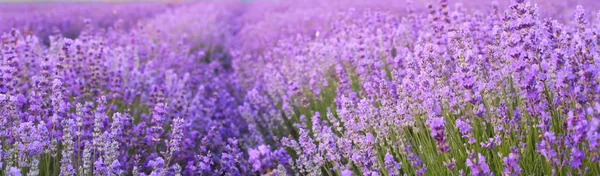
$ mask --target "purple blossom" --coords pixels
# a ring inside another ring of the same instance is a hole
[[[455,124],[459,131],[462,135],[463,138],[467,138],[470,145],[476,142],[475,137],[474,139],[471,135],[471,131],[470,120],[466,119],[467,120],[457,119],[456,120]]]
[[[494,137],[496,138],[489,138],[487,142],[480,142],[480,145],[482,148],[491,149],[501,144],[501,140],[499,136]]]
[[[585,153],[581,150],[578,149],[574,147],[575,148],[571,148],[571,156],[569,162],[569,166],[574,169],[577,169],[581,168],[582,163],[584,158],[585,158]]]
[[[202,156],[199,158],[199,162],[197,163],[199,171],[203,172],[210,171],[211,169],[211,165],[213,165],[212,155],[209,152],[206,156]]]
[[[537,152],[544,156],[546,160],[552,164],[556,164],[557,160],[557,153],[552,146],[556,145],[556,137],[555,137],[553,132],[545,132],[543,135],[542,141],[540,141],[537,145]]]
[[[384,161],[385,167],[387,171],[390,175],[399,175],[401,167],[399,163],[395,161],[394,157],[388,153],[387,152],[384,158]]]
[[[147,135],[147,139],[150,144],[154,144],[159,142],[162,134],[164,130],[163,127],[165,112],[166,114],[164,105],[159,103],[155,105],[152,113],[150,125],[148,129]]]
[[[469,156],[469,157],[466,161],[466,166],[470,168],[471,170],[471,174],[474,175],[480,176],[483,175],[488,175],[492,174],[489,167],[486,162],[486,158],[482,155],[479,153],[477,153],[477,158],[474,153],[470,153]]]
[[[245,161],[242,160],[242,154],[239,150],[237,146],[238,144],[238,140],[236,139],[228,139],[228,143],[226,147],[225,148],[225,153],[222,154],[221,167],[223,167],[223,170],[224,174],[233,175],[238,175],[244,172],[245,172],[246,168],[242,167],[238,169],[238,165]]]
[[[21,175],[21,170],[19,168],[15,167],[11,167],[13,166],[10,167],[7,169],[8,171],[7,175],[14,176],[21,176],[22,174]]]
[[[342,170],[341,173],[342,176],[352,176],[353,174],[351,170],[345,169],[346,170]]]
[[[519,165],[520,160],[519,151],[516,147],[511,148],[511,152],[508,156],[503,158],[503,160],[505,167],[502,173],[505,175],[520,175],[522,170]]]
[[[69,119],[65,121],[63,121],[63,143],[62,145],[63,147],[61,156],[63,156],[60,162],[61,164],[60,172],[63,174],[68,175],[74,175],[75,173],[75,169],[72,164],[72,160],[71,159],[74,152],[74,138],[73,140],[74,133],[73,126],[74,128],[74,123],[73,119]]]
[[[455,160],[455,159],[450,160],[452,161],[444,161],[444,163],[445,167],[449,170],[454,170],[456,161]]]
[[[450,149],[446,143],[446,137],[444,131],[445,131],[444,126],[444,122],[445,123],[444,119],[440,117],[441,118],[431,118],[427,120],[427,123],[431,131],[431,137],[433,137],[436,141],[436,143],[438,147],[438,152],[442,154],[447,153],[451,150]]]
[[[173,123],[171,129],[172,131],[171,138],[168,143],[169,147],[169,151],[172,154],[181,150],[181,148],[180,146],[182,141],[183,135],[183,123],[184,123],[182,118],[177,118],[173,120]]]
[[[600,139],[600,118],[593,118],[590,123],[589,129],[588,130],[586,134],[586,140],[588,141],[589,149],[596,152],[599,150],[597,150],[599,145]]]
[[[252,162],[252,170],[254,171],[258,171],[260,170],[262,166],[260,158],[260,152],[257,150],[253,149],[249,149],[248,152],[249,158],[248,160],[251,164]]]
[[[404,151],[406,153],[408,153],[408,158],[407,158],[411,165],[415,170],[415,174],[420,176],[425,175],[426,171],[426,165],[424,164],[419,156],[411,151],[410,143],[406,145]]]

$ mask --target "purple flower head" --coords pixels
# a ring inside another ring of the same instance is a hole
[[[395,161],[394,157],[391,154],[387,153],[386,154],[384,158],[384,161],[385,167],[389,175],[399,175],[401,167],[399,163]]]
[[[584,113],[578,113],[578,115],[575,115],[573,111],[569,111],[567,117],[567,130],[571,131],[570,136],[570,137],[573,141],[570,141],[572,146],[577,145],[581,142],[582,142],[586,134],[588,126],[588,123],[583,114]]]
[[[162,157],[157,157],[154,159],[149,161],[147,165],[147,167],[156,169],[158,168],[162,168],[165,163]]]
[[[21,175],[21,170],[19,168],[15,167],[11,167],[13,166],[9,167],[7,170],[7,172],[8,170],[7,175],[14,176],[21,176],[22,174]]]
[[[351,170],[346,169],[341,171],[341,176],[352,176],[353,174]]]
[[[556,158],[558,154],[557,153],[553,148],[556,144],[556,137],[555,137],[553,132],[545,132],[543,135],[542,140],[537,145],[537,151],[540,155],[544,156],[546,160],[552,164],[557,164]]]
[[[476,142],[474,138],[471,135],[471,131],[472,127],[470,125],[470,120],[468,119],[463,120],[461,117],[460,119],[456,119],[455,125],[459,130],[459,131],[462,135],[462,137],[468,139],[469,144],[472,144]]]
[[[213,161],[212,156],[209,152],[206,156],[199,156],[199,161],[197,165],[198,170],[202,172],[202,171],[206,172],[211,170],[211,166],[213,165]]]
[[[475,157],[475,153],[470,153],[469,156],[466,161],[466,166],[470,168],[471,170],[471,174],[474,175],[479,176],[490,175],[491,173],[489,166],[487,165],[485,157],[479,153],[477,153],[477,157]]]
[[[501,140],[499,136],[494,137],[496,138],[489,138],[487,142],[480,142],[480,145],[482,148],[491,149],[501,144]]]
[[[172,154],[181,150],[181,145],[183,137],[183,127],[184,120],[181,118],[177,118],[173,120],[173,123],[171,129],[172,130],[171,139],[168,143],[170,152]]]
[[[456,161],[454,160],[456,159],[453,159],[449,161],[444,161],[444,166],[449,170],[454,170]]]
[[[598,150],[600,139],[600,118],[596,117],[591,120],[589,128],[586,135],[586,140],[588,141],[588,145],[590,150],[596,152],[598,152]]]
[[[406,148],[405,146],[405,152],[409,153],[408,156],[408,160],[411,164],[412,167],[415,168],[415,174],[421,176],[425,174],[426,172],[426,167],[419,156],[411,151],[410,150],[410,144],[407,144]]]
[[[438,152],[444,154],[442,153],[447,153],[451,150],[450,149],[446,143],[446,137],[444,131],[445,131],[444,124],[445,123],[444,119],[442,117],[438,118],[433,118],[427,119],[427,123],[431,131],[431,137],[433,137],[436,141],[436,143],[438,147]]]
[[[585,16],[585,12],[584,8],[580,5],[578,5],[577,7],[576,5],[575,18],[575,19],[578,24],[580,29],[584,29],[587,24],[587,20]]]
[[[288,174],[287,175],[287,171],[286,169],[283,165],[279,164],[277,167],[277,171],[276,176],[287,176]]]
[[[513,147],[511,150],[511,152],[508,156],[503,158],[503,162],[505,166],[505,167],[502,173],[505,175],[508,175],[515,176],[520,174],[522,170],[521,169],[519,166],[520,157],[519,156],[519,152],[517,147]]]
[[[161,136],[164,130],[163,127],[164,120],[166,112],[165,107],[162,103],[159,103],[154,106],[151,119],[150,125],[148,129],[147,136],[147,138],[150,143],[150,144],[159,142],[161,138]]]
[[[221,159],[222,159],[220,164],[223,169],[223,171],[226,174],[239,175],[241,171],[242,173],[246,168],[241,165],[243,161],[242,158],[242,154],[238,147],[238,141],[237,139],[229,138],[228,141],[227,145],[225,148],[225,153],[222,154]],[[237,166],[240,165],[240,167]]]
[[[255,160],[260,158],[260,152],[258,150],[254,149],[250,149],[248,150],[249,160]]]
[[[572,148],[571,149],[571,156],[569,162],[569,166],[574,169],[579,169],[582,165],[583,160],[585,157],[585,153],[581,150],[575,147],[574,147]]]
[[[266,155],[270,153],[271,151],[271,149],[266,145],[263,144],[258,146],[258,150],[261,154]]]

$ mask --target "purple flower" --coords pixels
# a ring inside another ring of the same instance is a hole
[[[462,135],[463,138],[467,138],[470,145],[476,142],[475,137],[474,139],[471,135],[471,131],[470,120],[468,119],[463,120],[461,117],[460,119],[456,119],[455,125],[459,130],[459,131]]]
[[[582,142],[586,134],[584,133],[588,132],[588,123],[583,114],[584,113],[579,113],[578,116],[574,115],[573,111],[569,111],[567,116],[567,128],[570,132],[570,136],[571,140],[569,141],[571,146],[576,146],[581,142]]]
[[[318,158],[318,149],[313,140],[309,135],[307,131],[302,129],[300,129],[300,134],[299,143],[301,148],[303,152],[303,155],[308,156],[315,156],[315,159]],[[318,160],[315,160],[315,162],[318,162]]]
[[[505,166],[505,167],[502,173],[505,175],[507,175],[516,176],[521,174],[521,169],[519,166],[520,157],[519,156],[519,152],[517,147],[513,147],[511,150],[511,152],[508,156],[503,158],[503,162]]]
[[[157,157],[153,159],[149,161],[148,160],[147,167],[152,169],[152,171],[151,175],[161,175],[162,172],[163,174],[163,170],[165,163],[165,162],[162,157]]]
[[[389,175],[399,175],[401,167],[399,163],[395,161],[394,157],[391,154],[387,153],[386,154],[384,158],[384,161],[385,167]]]
[[[3,165],[4,164],[3,160],[4,162],[4,157],[3,152],[0,152],[0,165]],[[0,151],[2,151],[2,143],[0,140]]]
[[[105,165],[104,162],[102,158],[98,158],[94,163],[94,173],[107,173],[107,170],[104,165]]]
[[[569,162],[569,166],[574,169],[580,169],[581,165],[582,167],[582,162],[585,157],[585,153],[581,150],[575,147],[571,148],[571,156]]]
[[[226,147],[225,146],[225,151],[222,155],[221,158],[221,166],[223,169],[224,174],[233,175],[238,175],[245,171],[246,168],[242,165],[244,161],[242,159],[242,154],[240,150],[239,152],[238,145],[238,140],[236,139],[228,139],[228,143]],[[240,165],[239,169],[238,165]]]
[[[250,149],[248,150],[249,160],[255,160],[260,158],[260,152],[258,150],[254,149]]]
[[[351,170],[346,169],[344,170],[343,170],[340,172],[341,176],[352,176],[353,175]]]
[[[596,152],[598,152],[598,150],[600,139],[600,118],[598,118],[596,117],[592,119],[589,125],[589,128],[587,132],[586,139],[588,141],[588,145],[590,150]],[[600,112],[600,108],[598,111]]]
[[[63,132],[62,155],[60,156],[65,156],[60,159],[61,168],[60,166],[60,172],[66,175],[74,175],[75,173],[75,168],[73,168],[72,161],[71,159],[74,152],[74,142],[73,138],[74,134],[75,134],[73,129],[75,126],[73,119],[68,119],[65,121],[63,121]]]
[[[197,165],[195,164],[193,160],[192,161],[188,161],[186,164],[186,167],[184,169],[183,174],[190,175],[192,175],[197,173]]]
[[[7,175],[12,176],[21,176],[22,174],[21,175],[21,170],[19,168],[15,167],[11,167],[13,166],[9,167],[7,170],[7,172],[8,170]]]
[[[501,140],[499,136],[494,137],[496,138],[489,138],[486,144],[486,142],[480,142],[480,145],[482,148],[491,149],[501,144]]]
[[[271,151],[271,149],[266,145],[263,144],[258,146],[258,150],[262,155],[266,155],[270,153]]]
[[[146,137],[149,143],[150,144],[154,144],[159,142],[161,138],[161,136],[164,130],[163,127],[164,120],[166,111],[164,105],[160,103],[159,103],[154,106],[151,119],[150,125],[148,129],[147,135]]]
[[[444,166],[449,170],[454,170],[456,161],[454,160],[456,159],[453,159],[449,161],[444,161]]]
[[[173,123],[171,129],[172,130],[171,139],[168,143],[169,147],[169,151],[171,154],[171,155],[175,152],[177,152],[181,150],[181,144],[183,137],[183,129],[182,124],[183,126],[184,120],[181,118],[177,118],[173,120]]]
[[[415,170],[415,174],[419,176],[425,175],[426,171],[426,167],[419,156],[413,152],[411,150],[410,144],[406,144],[406,145],[403,152],[408,153],[408,160],[411,164],[411,165]]]
[[[470,168],[471,170],[471,174],[477,176],[479,176],[490,175],[491,173],[489,166],[487,165],[485,157],[479,153],[477,153],[477,157],[475,157],[475,153],[470,153],[469,156],[466,161],[466,166]]]
[[[203,172],[210,171],[213,164],[212,156],[209,152],[206,156],[203,156],[199,157],[199,161],[197,165],[199,166],[197,166],[199,170],[199,171]]]
[[[262,166],[260,158],[260,152],[258,150],[254,149],[249,149],[248,151],[249,159],[248,157],[248,162],[252,163],[252,170],[255,171],[255,172],[260,170]]]
[[[556,137],[555,137],[553,132],[545,132],[543,135],[542,140],[537,145],[537,151],[540,155],[544,156],[546,160],[552,164],[557,164],[557,153],[553,148],[556,144]]]
[[[288,175],[287,172],[286,168],[282,165],[281,164],[277,166],[277,176],[286,176]]]
[[[584,8],[580,5],[579,5],[577,6],[576,7],[575,16],[575,20],[576,20],[579,26],[578,27],[582,29],[584,29],[587,24],[587,21],[585,17],[585,12]]]
[[[444,126],[444,120],[441,116],[440,118],[433,118],[427,119],[427,123],[431,131],[431,135],[436,141],[436,143],[438,147],[438,152],[442,154],[447,153],[451,150],[450,149],[446,143],[446,137],[444,131],[445,131]]]
[[[122,173],[121,169],[120,171],[121,166],[121,162],[120,164],[119,160],[114,160],[110,165],[109,167],[112,172],[110,172],[116,175],[121,175]]]

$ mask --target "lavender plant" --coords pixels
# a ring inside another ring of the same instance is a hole
[[[600,14],[594,1],[578,1],[582,6],[568,6],[561,2],[515,0],[511,2],[478,2],[441,0],[432,4],[420,1],[413,2],[348,0],[336,1],[303,0],[278,2],[264,1],[244,3],[235,1],[129,4],[103,4],[95,15],[89,14],[86,19],[75,18],[73,14],[87,14],[83,4],[50,4],[47,9],[26,5],[2,5],[0,15],[1,28],[0,59],[0,175],[381,175],[600,175],[599,133],[600,129]],[[39,21],[40,17],[56,20]]]

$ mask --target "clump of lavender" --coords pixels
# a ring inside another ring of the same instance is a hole
[[[456,119],[456,120],[455,124],[459,131],[462,136],[460,137],[467,139],[469,144],[474,144],[476,141],[474,137],[473,138],[471,132],[472,128],[470,124],[470,120],[466,119],[465,120],[461,119]]]
[[[490,175],[491,173],[491,171],[487,163],[486,162],[486,158],[481,154],[479,153],[478,152],[476,156],[475,153],[470,153],[469,156],[466,161],[465,165],[470,168],[470,171],[472,175],[482,176],[483,175]]]
[[[427,119],[427,123],[429,127],[431,132],[430,134],[435,140],[438,148],[438,152],[442,154],[450,152],[450,149],[446,142],[445,126],[445,122],[443,118],[439,117],[441,118],[433,118]]]
[[[517,175],[521,174],[522,170],[519,165],[520,160],[520,156],[518,148],[514,147],[511,149],[511,153],[509,153],[509,155],[503,158],[503,162],[505,166],[504,170],[503,170],[502,174],[507,175]]]
[[[389,175],[400,175],[401,166],[400,165],[398,162],[396,162],[392,155],[388,153],[384,157],[384,162],[386,170]]]

